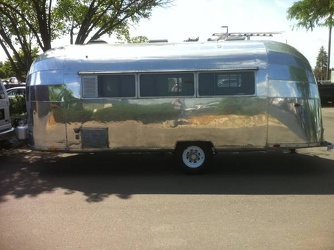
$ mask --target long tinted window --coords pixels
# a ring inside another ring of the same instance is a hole
[[[255,94],[255,79],[254,72],[210,72],[206,73],[199,73],[199,96],[225,95],[251,95]]]
[[[144,74],[140,76],[140,96],[144,97],[163,96],[194,96],[194,74],[190,73],[169,73],[167,74]]]

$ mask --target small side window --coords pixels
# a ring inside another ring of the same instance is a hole
[[[82,93],[83,97],[88,98],[97,98],[98,96],[98,87],[97,76],[83,76],[82,79]]]

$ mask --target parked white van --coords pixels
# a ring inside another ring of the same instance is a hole
[[[2,82],[0,80],[0,141],[5,140],[9,138],[13,135],[14,129],[12,126],[11,121],[10,115],[9,106],[10,105],[8,96],[5,88]]]

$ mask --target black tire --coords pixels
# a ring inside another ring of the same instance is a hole
[[[175,156],[178,164],[181,169],[184,173],[191,174],[200,174],[206,172],[209,166],[210,166],[213,155],[212,147],[209,143],[197,142],[190,142],[188,143],[182,143],[178,144],[175,152]]]

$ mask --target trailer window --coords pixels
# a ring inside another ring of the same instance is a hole
[[[46,102],[50,101],[55,102],[61,102],[68,101],[72,96],[72,91],[67,89],[65,85],[38,85],[36,86],[29,86],[28,89],[29,93],[30,91],[29,97],[31,101],[41,101]]]
[[[98,77],[98,96],[101,97],[135,97],[135,76],[133,75],[101,75],[99,76]]]
[[[167,74],[144,74],[140,75],[140,96],[143,97],[164,96],[168,97],[169,96],[194,96],[194,77],[193,73],[169,73]]]
[[[199,96],[226,95],[253,95],[255,92],[255,79],[254,72],[226,72],[228,73],[220,72],[210,72],[206,73],[199,73]]]
[[[86,98],[94,98],[98,97],[98,86],[97,77],[95,76],[83,76],[82,79],[82,96]]]
[[[83,97],[89,98],[108,97],[135,97],[135,75],[99,75],[97,76],[83,76],[83,85],[82,83],[83,89]]]

